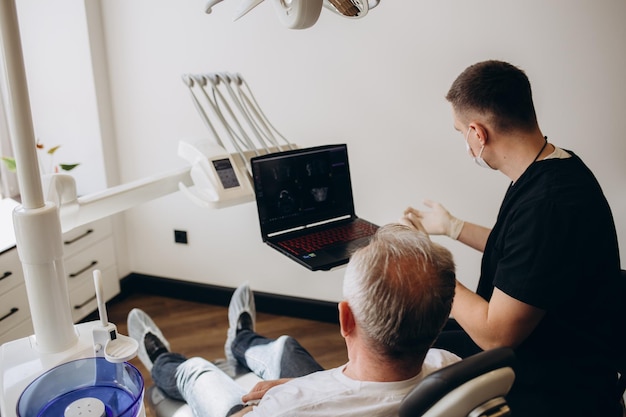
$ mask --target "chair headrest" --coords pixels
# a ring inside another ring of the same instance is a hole
[[[420,416],[446,395],[463,384],[489,372],[503,368],[514,368],[515,356],[513,350],[509,348],[496,348],[468,357],[463,360],[434,372],[423,379],[405,398],[400,406],[399,417]]]

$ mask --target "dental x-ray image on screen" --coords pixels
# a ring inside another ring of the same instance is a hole
[[[359,218],[355,213],[346,144],[339,144],[294,150],[255,157],[251,161],[258,212],[263,241],[308,268],[314,270],[326,270],[347,263],[352,252],[367,243],[378,226]]]

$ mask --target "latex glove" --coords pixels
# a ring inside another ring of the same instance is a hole
[[[464,224],[464,222],[452,215],[439,203],[429,200],[424,200],[424,205],[431,209],[430,211],[423,211],[410,207],[405,210],[403,223],[410,222],[412,226],[419,230],[425,230],[428,234],[435,235],[446,235],[456,240],[460,234]]]
[[[427,236],[429,236],[429,234],[426,230],[421,222],[415,215],[411,214],[407,214],[407,208],[403,217],[399,219],[399,223],[409,227],[423,233]]]

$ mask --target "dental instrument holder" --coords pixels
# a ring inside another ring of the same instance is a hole
[[[253,201],[254,196],[251,184],[251,177],[246,168],[246,161],[241,158],[239,154],[232,155],[225,153],[223,148],[204,142],[193,144],[180,140],[177,154],[191,164],[190,175],[194,185],[189,187],[182,182],[178,183],[180,191],[192,201],[201,207],[208,208],[221,208]]]
[[[178,187],[182,193],[199,206],[207,208],[218,208],[253,201],[252,175],[249,162],[252,157],[296,148],[272,125],[259,106],[249,86],[241,74],[218,72],[219,73],[187,74],[182,76],[183,82],[189,89],[193,104],[213,139],[212,143],[206,140],[195,143],[180,141],[177,154],[191,165],[190,174],[194,186],[190,187],[181,182]]]
[[[223,148],[222,153],[237,155],[250,173],[249,161],[251,157],[273,152],[293,149],[297,147],[291,143],[276,129],[265,115],[255,98],[249,86],[241,74],[235,73],[219,72],[215,73],[187,74],[182,75],[183,83],[188,87],[193,104],[202,120],[205,124],[216,146]]]

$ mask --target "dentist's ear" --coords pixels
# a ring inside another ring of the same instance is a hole
[[[469,126],[472,131],[474,132],[473,134],[482,146],[486,146],[485,145],[489,139],[488,134],[488,130],[486,126],[481,123],[477,122],[472,122]],[[471,131],[469,135],[472,135]]]
[[[356,325],[353,313],[347,301],[342,301],[338,304],[339,314],[339,318],[341,334],[344,338],[350,335],[354,330]]]

